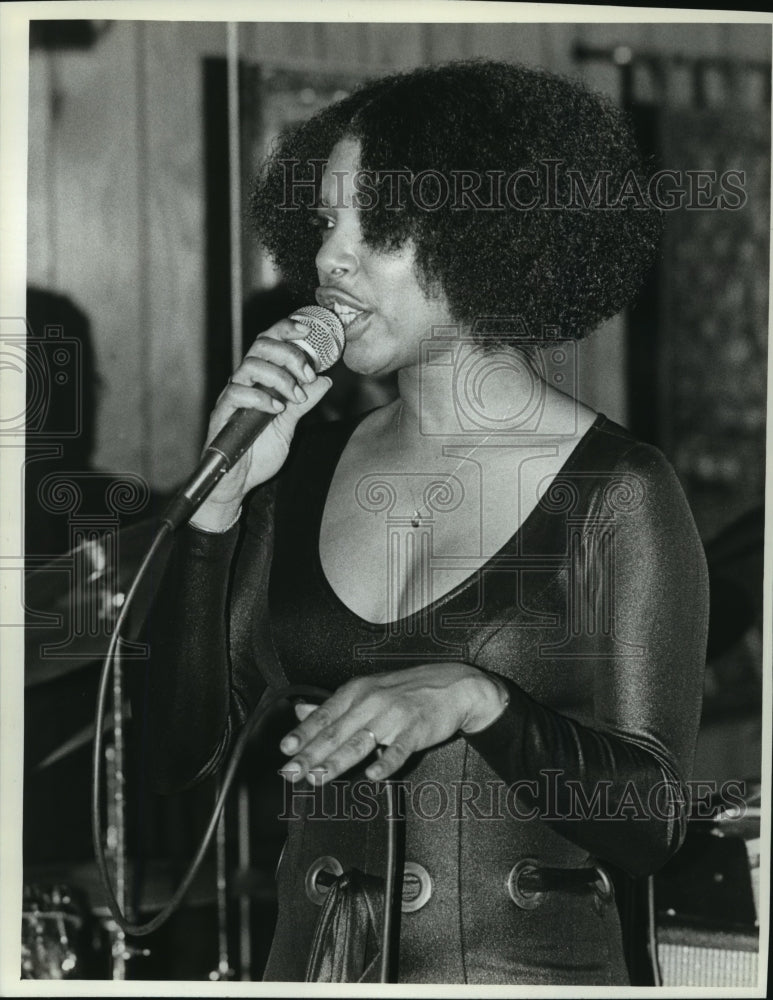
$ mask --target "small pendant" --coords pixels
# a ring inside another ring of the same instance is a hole
[[[417,509],[411,519],[411,523],[412,527],[417,528],[420,526],[421,516]]]

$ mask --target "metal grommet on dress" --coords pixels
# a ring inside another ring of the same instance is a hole
[[[523,909],[533,909],[539,906],[545,901],[546,891],[526,891],[519,885],[524,874],[536,871],[539,867],[538,860],[531,858],[525,858],[516,863],[510,872],[507,881],[507,887],[511,898],[516,905]]]
[[[321,872],[327,872],[332,876],[340,876],[343,872],[343,867],[337,859],[331,856],[321,856],[312,863],[307,872],[305,879],[305,889],[308,897],[315,905],[322,905],[329,890],[329,885],[322,884],[318,878]]]
[[[597,864],[594,866],[598,876],[597,880],[594,885],[594,905],[599,914],[603,911],[605,904],[609,903],[614,897],[614,887],[608,874],[604,868]]]
[[[401,909],[403,913],[415,912],[422,908],[432,896],[433,886],[431,877],[424,867],[416,862],[408,861],[404,867]]]

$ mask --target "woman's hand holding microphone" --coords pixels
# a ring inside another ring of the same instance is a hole
[[[274,476],[284,464],[298,420],[320,401],[332,384],[331,378],[316,373],[308,354],[294,342],[309,337],[310,327],[288,317],[276,323],[257,338],[222,392],[210,417],[207,438],[207,446],[238,409],[255,409],[275,416],[228,473],[220,481],[191,520],[195,526],[211,531],[223,531],[234,522],[244,497],[250,490]]]

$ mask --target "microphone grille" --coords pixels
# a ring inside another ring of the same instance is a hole
[[[333,311],[316,305],[302,307],[295,311],[290,318],[302,323],[310,328],[310,334],[303,339],[295,342],[307,352],[315,363],[315,367],[318,372],[327,370],[341,357],[345,344],[345,337],[342,323]]]

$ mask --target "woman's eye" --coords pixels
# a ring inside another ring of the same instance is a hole
[[[323,231],[326,230],[332,229],[334,225],[332,218],[320,215],[311,215],[309,218],[309,222],[313,227]]]

